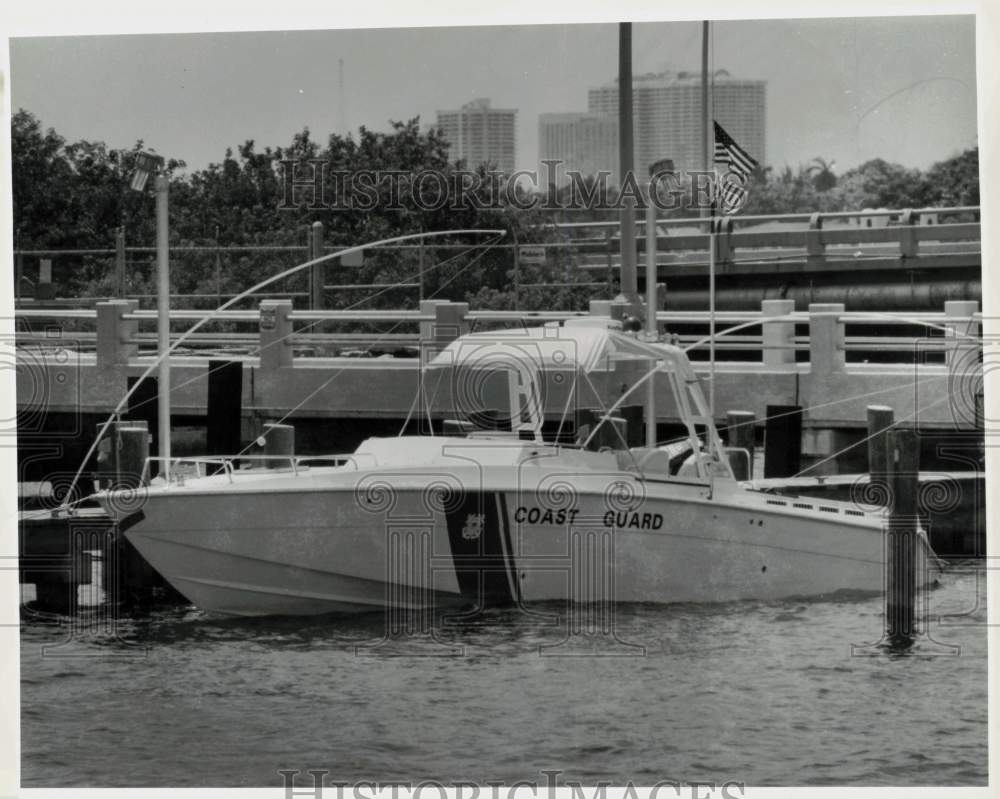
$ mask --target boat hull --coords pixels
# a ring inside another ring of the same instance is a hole
[[[703,485],[665,484],[612,474],[567,475],[541,472],[509,482],[478,469],[465,476],[453,469],[446,484],[439,476],[394,476],[391,489],[384,479],[357,474],[304,488],[291,485],[254,492],[164,490],[150,493],[140,511],[122,522],[128,538],[161,574],[194,604],[208,610],[237,615],[306,614],[497,605],[558,601],[581,602],[712,602],[824,595],[840,591],[882,591],[885,536],[878,521],[846,506],[779,499],[738,490],[722,497]],[[933,578],[936,560],[920,535],[921,583]]]

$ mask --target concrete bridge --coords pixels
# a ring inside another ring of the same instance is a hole
[[[842,302],[848,310],[936,312],[948,301],[981,301],[980,208],[966,207],[743,216],[720,219],[716,233],[716,308],[723,310],[755,311],[765,299],[792,299],[802,312],[812,303]],[[581,285],[615,294],[620,258],[619,222],[598,220],[542,225],[530,233],[531,243],[503,242],[491,248],[505,255],[516,297],[523,288]],[[129,274],[151,268],[154,246],[128,246],[120,229],[111,247],[85,250],[15,250],[16,294],[19,304],[30,308],[35,297],[49,304],[71,307],[95,301],[65,296],[65,278],[83,264],[105,264],[116,298],[150,299],[148,295],[130,295]],[[672,311],[708,309],[708,220],[664,218],[656,221],[658,280],[667,284]],[[262,257],[276,264],[313,259],[338,249],[324,242],[324,224],[315,222],[300,246],[171,246],[171,263],[214,274],[217,292],[197,296],[224,300],[223,279],[230,264],[246,257]],[[304,291],[285,293],[314,310],[323,310],[334,292],[361,290],[356,271],[367,257],[354,257],[315,266]],[[403,287],[423,299],[423,272],[433,270],[438,256],[450,256],[469,245],[409,243],[379,248],[420,264],[422,274]],[[564,273],[561,283],[539,274],[539,265]],[[638,251],[645,252],[644,220],[638,219]],[[183,306],[186,297],[177,294],[174,302]]]
[[[801,311],[811,303],[842,302],[850,310],[937,310],[948,300],[981,300],[981,257],[979,207],[892,210],[728,217],[718,221],[716,237],[716,308],[731,310],[750,310],[766,299],[793,299]],[[677,310],[708,308],[708,242],[705,221],[694,219],[663,219],[656,222],[658,278],[668,285],[671,308]],[[592,275],[614,274],[619,266],[618,222],[587,222],[560,226],[565,243],[576,245],[583,266]],[[645,253],[646,243],[641,219],[638,252]]]
[[[465,332],[500,325],[537,325],[587,315],[570,312],[532,313],[470,310],[465,303],[425,300],[418,311],[296,311],[289,300],[265,300],[256,311],[229,311],[218,314],[220,323],[256,328],[252,333],[207,333],[192,342],[217,349],[223,341],[239,342],[243,353],[189,352],[171,357],[171,414],[176,426],[203,425],[208,406],[210,364],[222,360],[241,364],[242,440],[254,440],[264,422],[286,418],[302,430],[306,451],[341,451],[352,447],[363,431],[395,434],[408,416],[429,416],[437,422],[454,417],[459,400],[453,382],[423,375],[423,398],[431,400],[428,414],[419,402],[422,359]],[[863,437],[868,404],[889,405],[899,420],[930,435],[975,433],[981,424],[980,312],[975,302],[950,301],[938,312],[919,315],[849,312],[840,304],[812,304],[806,312],[796,312],[792,300],[766,300],[757,313],[720,313],[717,330],[748,323],[752,326],[720,339],[714,371],[715,415],[721,424],[727,410],[747,410],[763,421],[770,406],[802,406],[804,459],[822,457]],[[44,431],[75,430],[63,440],[64,449],[89,444],[95,424],[106,416],[156,356],[144,350],[155,337],[140,330],[155,321],[155,312],[138,310],[134,300],[100,302],[95,309],[17,311],[21,321],[35,326],[17,337],[17,393],[22,461],[35,441],[49,440]],[[557,372],[545,376],[545,416],[554,423],[566,412],[568,382]],[[603,380],[572,399],[580,407],[608,406],[620,396],[622,380]],[[415,357],[351,357],[322,355],[325,348],[343,344],[347,341],[408,353]],[[412,333],[316,333],[317,325],[356,324],[363,321],[413,329]],[[704,314],[664,311],[656,318],[666,331],[705,322]],[[60,315],[95,327],[94,333],[64,331],[50,323]],[[593,300],[589,314],[621,317],[626,306]],[[171,318],[189,324],[207,311],[172,311]],[[694,365],[707,386],[712,368],[702,360]],[[691,344],[700,335],[686,332],[677,343]],[[666,414],[657,421],[667,427],[677,420]],[[912,334],[920,322],[932,335]],[[849,460],[826,470],[850,469]],[[477,400],[489,407],[490,395]]]

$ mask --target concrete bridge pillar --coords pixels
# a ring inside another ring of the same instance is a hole
[[[948,393],[952,415],[958,425],[981,429],[983,422],[982,365],[980,361],[979,350],[981,343],[980,323],[974,317],[978,310],[978,303],[974,301],[949,301],[945,303],[946,326],[949,330],[946,335],[945,356],[948,373]]]
[[[267,370],[293,366],[293,350],[291,344],[293,328],[289,315],[292,310],[292,300],[263,300],[260,304],[260,321],[259,325],[260,343],[260,368]]]
[[[420,326],[421,351],[429,353],[440,351],[455,339],[469,332],[470,327],[466,319],[469,309],[468,303],[460,303],[441,300],[421,300],[420,305],[421,314],[434,315],[434,321],[421,321]]]
[[[764,365],[769,367],[782,366],[795,363],[794,337],[795,331],[795,326],[793,322],[764,322],[762,326],[762,341],[764,346],[762,357]],[[795,300],[763,300],[761,304],[762,316],[766,318],[785,315],[793,313],[795,309]]]
[[[918,255],[918,241],[917,234],[920,221],[920,212],[908,209],[903,211],[900,217],[899,237],[900,247],[900,256],[904,258],[916,258]]]
[[[589,314],[593,316],[611,317],[611,300],[589,300]]]
[[[947,318],[945,324],[950,330],[946,337],[946,361],[950,367],[957,365],[958,361],[965,360],[970,350],[977,351],[980,344],[980,323],[973,317],[979,311],[979,304],[975,301],[947,301],[944,305],[944,310]]]
[[[96,359],[99,368],[117,368],[126,366],[131,358],[137,355],[138,347],[137,343],[130,343],[129,339],[134,340],[138,330],[138,320],[125,320],[123,316],[136,310],[138,306],[137,300],[112,300],[96,304],[97,318],[97,336]]]
[[[823,219],[822,214],[817,212],[811,215],[806,233],[806,245],[807,255],[809,260],[822,260],[825,255],[825,246],[822,236],[822,231]]]
[[[815,375],[822,375],[845,372],[845,324],[837,318],[846,311],[843,303],[814,303],[809,305],[810,359],[810,371]]]

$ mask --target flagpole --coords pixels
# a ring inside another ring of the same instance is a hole
[[[648,186],[645,231],[646,263],[646,331],[648,341],[656,341],[658,332],[656,318],[657,304],[657,266],[656,261],[657,251],[656,208],[654,201],[655,185],[651,174]],[[647,381],[646,398],[646,447],[652,449],[656,447],[657,438],[656,434],[655,377]],[[656,368],[656,360],[650,362],[650,369]]]
[[[712,181],[712,195],[707,213],[708,218],[709,292],[709,352],[710,356],[709,393],[709,418],[714,421],[715,415],[715,254],[716,247],[715,234],[715,196],[717,192],[717,181]],[[702,27],[702,79],[701,88],[702,110],[702,144],[703,168],[706,174],[710,171],[712,152],[710,82],[709,73],[709,57],[710,21],[704,20]]]
[[[714,213],[709,219],[709,312],[710,316],[709,323],[710,327],[709,336],[710,369],[709,392],[709,416],[714,422],[715,416],[715,341],[716,321],[715,314],[716,230],[716,220]]]
[[[709,61],[708,55],[710,22],[705,20],[702,25],[701,74],[702,133],[702,170],[707,174],[711,169],[710,118],[709,89],[708,67]],[[711,217],[711,210],[702,208],[700,215]]]

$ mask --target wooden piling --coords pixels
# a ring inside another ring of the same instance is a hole
[[[208,365],[207,428],[206,442],[208,455],[234,455],[240,451],[241,435],[242,394],[243,374],[242,362],[234,361],[210,360]]]
[[[142,420],[113,421],[109,426],[102,441],[98,458],[103,486],[112,486],[116,488],[136,487],[143,484],[143,473],[149,453],[149,444],[150,438],[147,422]],[[96,429],[97,433],[101,432],[103,425],[98,425]]]
[[[741,451],[729,453],[730,465],[737,480],[748,480],[753,479],[753,464],[755,441],[755,413],[748,411],[735,410],[727,412],[727,443],[730,448],[735,448]]]
[[[873,487],[882,486],[881,490],[873,489],[878,492],[874,496],[888,495],[888,436],[891,431],[894,420],[894,413],[891,407],[880,405],[868,405],[867,410],[868,467],[870,478],[870,483]]]
[[[766,405],[764,479],[794,476],[801,470],[802,406]]]
[[[113,462],[119,484],[124,486],[135,487],[143,484],[144,470],[149,453],[150,434],[147,425],[144,421],[121,422],[116,429],[117,441]]]
[[[917,509],[919,466],[919,440],[915,431],[910,429],[893,429],[887,437],[887,456],[891,494],[891,510],[886,530],[885,582],[886,588],[885,613],[885,636],[891,646],[908,646],[915,635],[915,615],[917,580],[917,556],[918,548],[917,531],[919,524]]]
[[[265,449],[265,455],[274,457],[264,461],[265,467],[275,469],[292,467],[291,459],[294,455],[294,426],[285,424],[269,423],[264,425]]]
[[[152,431],[152,439],[150,445],[150,454],[157,457],[160,451],[159,444],[159,423],[158,382],[156,377],[146,377],[129,400],[125,415],[126,419],[131,421],[140,420],[146,423],[148,430]],[[155,464],[151,469],[150,477],[155,476],[161,471]],[[137,379],[129,377],[127,382],[127,386],[130,391]]]

